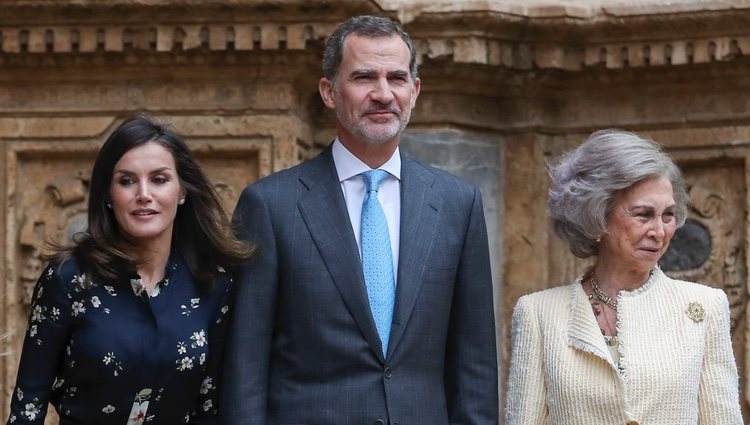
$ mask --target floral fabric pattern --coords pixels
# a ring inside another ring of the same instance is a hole
[[[79,271],[75,260],[47,266],[36,284],[8,424],[43,424],[48,402],[53,405],[63,421],[85,424],[109,425],[144,424],[215,423],[218,404],[217,388],[226,330],[232,279],[223,269],[219,269],[220,279],[211,289],[199,288],[193,280],[185,263],[174,254],[168,264],[165,277],[149,296],[139,278],[121,282],[97,282],[91,287],[83,287],[84,277]]]

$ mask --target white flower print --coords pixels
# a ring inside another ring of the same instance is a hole
[[[179,355],[185,354],[187,351],[186,345],[184,342],[180,341],[177,345],[178,351],[177,349]]]
[[[76,316],[79,314],[85,313],[86,310],[84,305],[80,302],[76,301],[72,303],[72,316]]]
[[[74,283],[78,285],[82,285],[84,282],[86,278],[85,272],[84,274],[78,275],[74,275],[73,279],[72,279],[71,283]]]
[[[16,416],[12,414],[9,419],[9,421],[10,423],[14,423],[16,420]]]
[[[34,403],[27,403],[25,406],[25,411],[21,413],[28,418],[30,420],[35,420],[37,415],[40,413],[40,408]]]
[[[101,302],[98,296],[92,296],[91,301],[92,306],[96,308],[98,308],[101,304]]]
[[[206,353],[201,353],[200,357],[199,358],[199,364],[202,365],[205,363],[206,357]]]
[[[210,377],[206,377],[202,382],[200,390],[200,393],[205,395],[206,394],[213,388],[212,378]]]
[[[102,409],[102,413],[103,412],[107,414],[110,414],[115,411],[115,407],[111,405],[107,405]]]
[[[201,347],[202,347],[206,344],[206,340],[205,331],[201,329],[199,332],[194,332],[192,336],[189,338],[194,342],[190,344],[192,348]]]
[[[40,322],[45,319],[44,318],[43,309],[41,306],[37,305],[33,308],[31,320],[33,322]]]
[[[191,304],[191,308],[196,309],[194,308],[198,308],[200,299],[198,298],[191,298],[190,302]]]
[[[59,379],[61,380],[57,380],[53,385],[53,389],[58,389],[64,385],[64,379]]]
[[[221,313],[224,314],[225,314],[229,311],[229,307],[228,305],[224,305],[221,309]]]
[[[17,398],[20,402],[23,398],[23,394],[24,396],[23,390],[22,392],[21,388],[17,388],[16,392]]]
[[[207,412],[208,411],[209,411],[212,406],[212,400],[208,399],[210,400],[206,400],[203,405],[203,410]]]
[[[112,364],[113,368],[113,375],[118,377],[119,371],[123,370],[121,362],[116,360],[116,356],[113,352],[109,352],[103,357],[103,362],[106,366]]]
[[[47,277],[51,277],[54,273],[54,269],[53,268],[49,268],[47,271]]]
[[[33,337],[37,334],[37,325],[33,325],[30,327],[29,334],[32,338]]]
[[[44,291],[44,287],[39,287],[39,290],[37,294],[37,299],[40,299],[41,298]]]
[[[223,267],[219,266],[217,266],[217,270],[221,273],[225,273],[225,269]]]
[[[52,313],[52,320],[55,321],[59,319],[60,317],[60,309],[56,307],[53,307],[52,310],[51,315]]]
[[[109,285],[105,285],[104,287],[107,292],[110,296],[117,296],[117,294],[114,289],[114,287]]]
[[[183,357],[185,358],[179,359],[177,361],[177,370],[182,371],[188,370],[193,368],[193,358],[187,357]]]

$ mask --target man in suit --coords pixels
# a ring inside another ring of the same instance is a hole
[[[399,140],[420,91],[414,44],[402,28],[388,18],[361,15],[344,22],[327,41],[319,90],[325,105],[336,113],[337,137],[329,148],[314,159],[260,180],[244,190],[234,214],[242,238],[259,245],[258,255],[240,271],[221,393],[222,424],[426,425],[459,424],[498,424],[497,373],[492,289],[487,238],[480,193],[475,187],[448,174],[405,157],[399,152]]]

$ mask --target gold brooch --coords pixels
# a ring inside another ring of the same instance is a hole
[[[705,310],[703,306],[698,302],[690,302],[686,309],[686,313],[690,319],[697,323],[703,321],[705,317]]]

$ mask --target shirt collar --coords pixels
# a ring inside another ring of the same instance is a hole
[[[336,138],[333,143],[332,150],[333,159],[340,183],[371,169],[368,165],[363,162],[353,154]],[[378,168],[385,171],[400,180],[401,160],[399,147],[396,148],[391,158]]]

